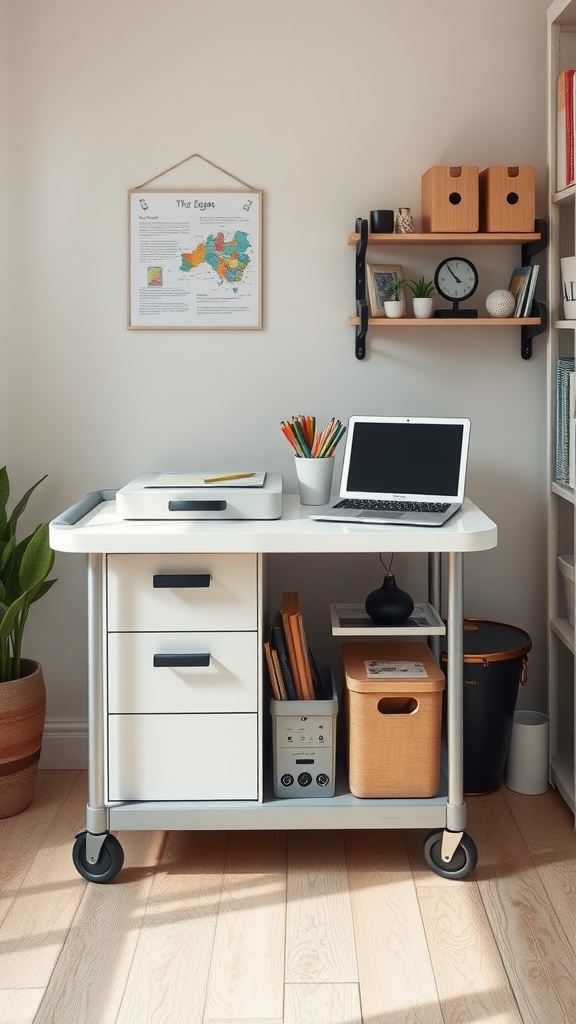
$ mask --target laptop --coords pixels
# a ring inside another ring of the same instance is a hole
[[[426,526],[441,526],[458,511],[464,499],[470,428],[470,421],[465,418],[431,418],[355,416],[349,420],[338,501],[318,508],[309,517],[314,520],[360,523]]]

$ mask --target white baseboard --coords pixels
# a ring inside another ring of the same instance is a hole
[[[45,723],[41,755],[39,765],[39,769],[75,769],[87,767],[87,721],[56,721],[52,720]]]

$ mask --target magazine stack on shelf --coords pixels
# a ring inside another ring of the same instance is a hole
[[[300,607],[298,592],[284,592],[281,609],[276,613],[270,631],[269,640],[264,643],[264,651],[272,694],[276,700],[314,700],[329,699],[332,694],[327,691],[325,683],[317,669],[306,639]]]
[[[574,438],[574,424],[576,396],[576,384],[575,361],[573,357],[564,356],[557,359],[556,387],[556,431],[555,462],[556,482],[568,486],[574,487],[574,465],[575,461]]]

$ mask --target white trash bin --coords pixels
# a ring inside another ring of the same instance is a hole
[[[549,720],[547,715],[541,712],[526,710],[516,710],[514,714],[505,775],[505,785],[510,789],[519,793],[536,795],[547,791],[549,772]]]

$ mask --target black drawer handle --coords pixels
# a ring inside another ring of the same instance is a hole
[[[209,500],[187,500],[169,500],[168,505],[168,509],[175,512],[182,511],[224,511],[227,507],[227,501],[215,499]]]
[[[206,588],[210,586],[211,578],[210,574],[157,574],[153,576],[153,588],[160,588],[176,589],[180,588]]]
[[[210,653],[203,653],[193,654],[195,653],[169,654],[154,654],[153,661],[154,667],[208,667],[210,664]]]

